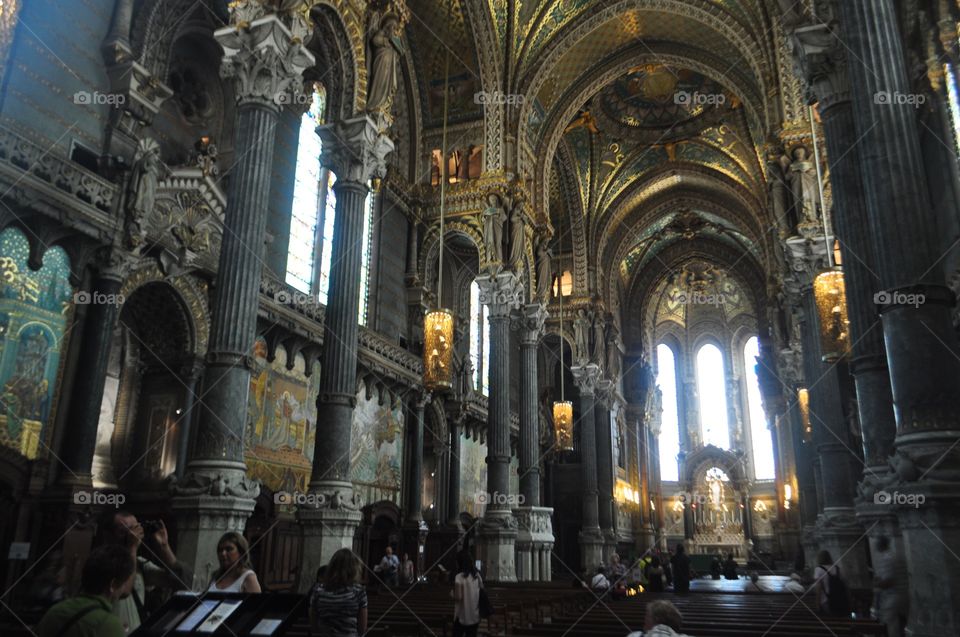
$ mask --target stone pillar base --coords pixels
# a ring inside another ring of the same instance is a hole
[[[603,529],[602,533],[603,537],[603,556],[604,564],[609,564],[613,554],[617,552],[618,539],[616,532],[612,529]]]
[[[835,508],[827,508],[817,517],[816,532],[820,550],[828,550],[849,588],[872,589],[872,580],[867,561],[868,542],[865,530],[857,520],[852,507],[839,507]],[[813,567],[817,566],[814,560]]]
[[[518,532],[517,521],[509,510],[488,510],[479,526],[478,558],[483,562],[485,580],[493,582],[517,582],[515,558],[516,544]]]
[[[425,579],[424,574],[427,567],[426,556],[426,545],[429,532],[429,527],[425,520],[405,520],[402,529],[402,544],[399,551],[402,566],[403,553],[407,553],[415,566],[415,578],[417,582]]]
[[[518,581],[550,581],[552,578],[550,557],[555,539],[553,535],[551,517],[553,509],[544,507],[522,507],[512,510],[518,525],[516,544],[516,575]]]
[[[217,545],[222,535],[228,531],[244,532],[246,522],[254,510],[255,499],[229,496],[197,495],[196,496],[174,497],[171,503],[177,522],[177,559],[193,568],[196,582],[185,582],[193,586],[207,587],[212,574],[219,566],[217,555]]]
[[[360,510],[344,508],[318,508],[302,507],[297,510],[297,518],[303,529],[303,553],[298,579],[297,590],[302,593],[308,592],[315,581],[317,568],[328,563],[333,553],[342,548],[353,549],[353,539],[362,517]]]
[[[656,541],[656,532],[652,525],[646,524],[640,528],[636,535],[636,547],[638,555],[642,554],[647,550],[655,547]]]
[[[943,637],[960,635],[960,613],[957,603],[960,598],[960,568],[956,567],[957,549],[960,545],[960,495],[956,482],[926,481],[903,484],[887,490],[891,493],[889,508],[897,511],[909,575],[909,616],[906,634],[910,637]]]
[[[581,570],[589,579],[603,563],[603,546],[604,542],[602,534],[599,528],[585,529],[580,532],[579,539],[581,550]]]
[[[816,529],[813,525],[804,525],[801,531],[801,544],[803,549],[806,568],[811,574],[816,566],[816,560],[819,549],[819,540],[817,536]]]

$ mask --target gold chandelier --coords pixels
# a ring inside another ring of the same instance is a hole
[[[426,389],[430,392],[448,390],[452,387],[453,368],[454,316],[451,310],[441,308],[444,241],[445,187],[447,180],[445,176],[447,128],[449,65],[449,59],[447,55],[444,95],[444,111],[441,150],[440,209],[440,241],[437,283],[437,308],[427,313],[424,318],[424,341],[423,360],[424,368],[423,383]]]
[[[828,270],[821,273],[815,278],[813,289],[819,321],[822,357],[825,362],[833,362],[846,355],[850,352],[849,324],[843,272],[839,268]]]
[[[560,369],[561,391],[560,400],[553,403],[553,421],[556,445],[560,451],[573,451],[573,409],[572,402],[564,399],[564,365],[563,310],[562,301],[564,294],[563,275],[561,275],[558,287],[560,323],[560,339],[559,343],[560,353]]]

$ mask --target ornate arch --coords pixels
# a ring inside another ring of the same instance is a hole
[[[315,3],[309,3],[308,15],[314,27],[314,36],[308,45],[317,56],[316,69],[324,69],[318,76],[306,78],[322,81],[329,87],[327,121],[338,121],[350,118],[354,114],[362,111],[366,103],[367,75],[364,16],[358,14],[353,5],[347,0],[321,0]]]
[[[711,467],[716,466],[723,470],[730,479],[735,490],[740,491],[747,485],[747,479],[743,465],[743,458],[733,453],[711,445],[706,445],[688,454],[684,460],[681,472],[681,480],[690,485],[697,484],[697,477]]]
[[[206,284],[188,275],[172,277],[165,277],[156,264],[151,262],[142,265],[124,279],[120,292],[127,299],[138,289],[150,283],[163,283],[168,285],[181,305],[180,309],[186,324],[190,330],[190,337],[189,349],[192,354],[199,357],[205,355],[208,349],[210,326],[210,311],[207,301]]]

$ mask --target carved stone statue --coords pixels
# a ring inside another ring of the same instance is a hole
[[[378,18],[376,16],[371,22],[370,28],[371,56],[372,60],[368,88],[367,111],[389,114],[398,85],[398,60],[403,51],[399,28],[400,22],[397,14],[389,11]]]
[[[513,209],[510,217],[511,233],[509,259],[509,263],[515,270],[519,272],[523,262],[524,253],[526,249],[525,221],[523,216],[522,205],[517,204]]]
[[[487,197],[488,205],[483,214],[483,227],[484,239],[487,261],[491,263],[503,263],[503,227],[507,216],[498,195],[492,193]]]
[[[156,201],[158,184],[163,167],[159,155],[160,149],[156,141],[151,138],[144,138],[139,142],[128,183],[127,204],[128,221],[127,226],[127,240],[130,247],[137,247],[142,243],[146,235],[143,224],[152,212]]]
[[[619,338],[614,333],[607,343],[607,365],[606,370],[609,379],[616,381],[619,377],[621,369],[620,362]]]
[[[594,323],[594,337],[592,361],[603,369],[606,357],[606,348],[605,327],[604,322],[599,316]]]
[[[803,223],[812,224],[818,223],[818,212],[820,205],[819,186],[814,162],[807,160],[807,149],[799,145],[793,152],[793,161],[790,165],[787,177],[793,196],[794,205],[800,219]]]
[[[578,365],[585,364],[589,358],[588,337],[587,331],[589,328],[590,320],[583,309],[577,311],[577,317],[574,321],[575,347],[574,358],[574,364]]]
[[[552,255],[549,245],[548,239],[544,237],[539,243],[537,247],[537,297],[540,302],[546,304],[550,297],[552,281]]]

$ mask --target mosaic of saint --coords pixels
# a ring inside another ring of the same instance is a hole
[[[313,374],[308,378],[305,373],[305,360],[298,354],[291,371],[287,369],[286,352],[279,348],[273,363],[267,361],[267,344],[262,338],[257,338],[254,347],[255,368],[251,378],[245,446],[248,475],[259,480],[273,491],[306,491],[311,471],[316,431],[316,399],[319,388],[319,362],[314,362]]]
[[[28,266],[29,243],[21,232],[12,228],[0,233],[0,392],[0,443],[13,448],[32,460],[37,457],[51,420],[67,316],[71,305],[73,290],[69,283],[70,265],[65,251],[58,246],[46,250],[41,269],[33,272]]]
[[[629,127],[653,128],[666,127],[698,117],[707,110],[721,105],[727,101],[721,87],[711,80],[692,70],[671,68],[661,64],[648,64],[636,67],[601,92],[598,97],[599,105],[607,117]]]
[[[354,413],[351,438],[350,475],[356,491],[362,495],[365,503],[389,500],[399,504],[402,471],[404,419],[403,406],[399,401],[391,406],[386,400],[382,406],[376,394],[368,398],[362,386]]]

